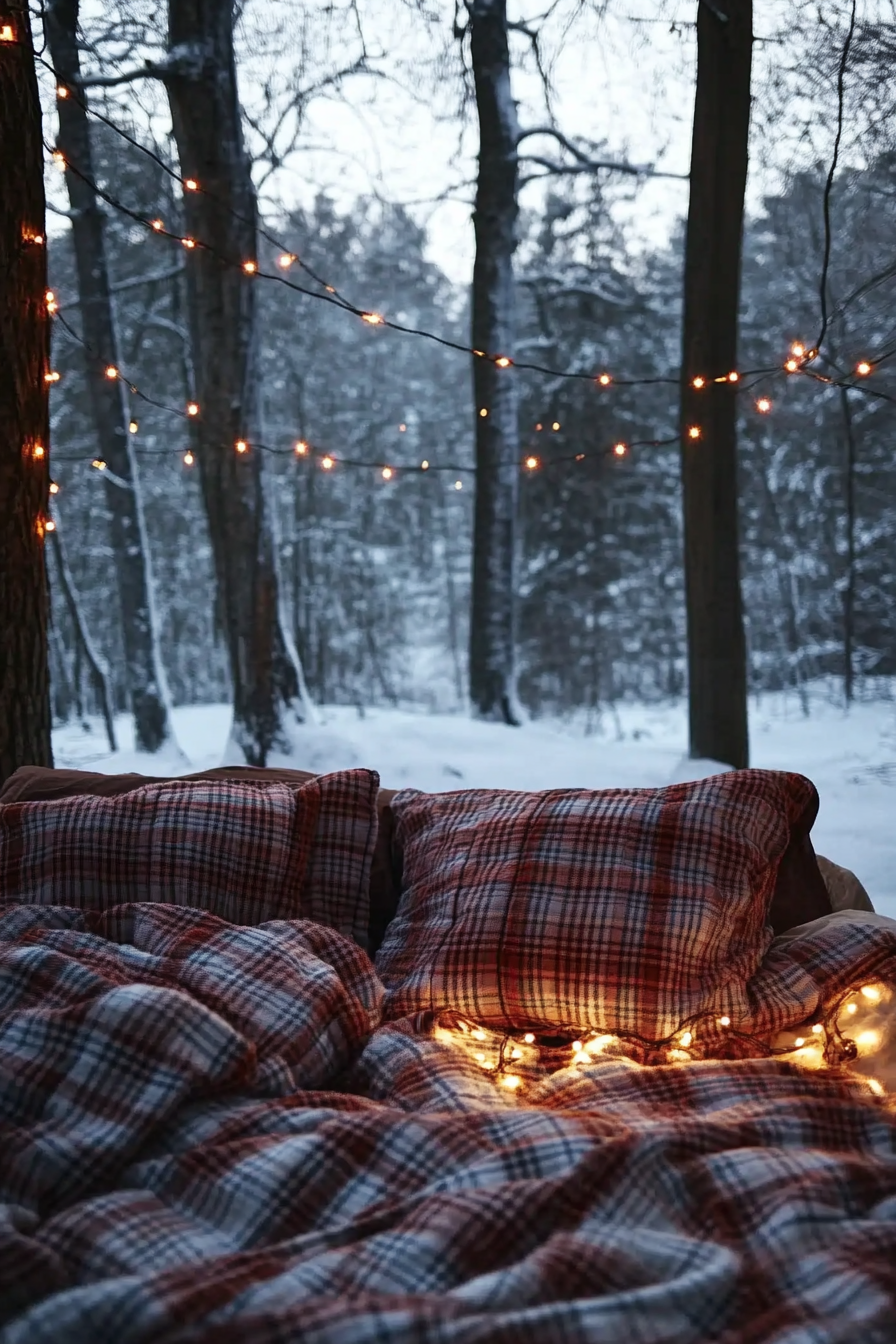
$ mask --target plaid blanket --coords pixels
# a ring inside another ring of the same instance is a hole
[[[494,1080],[442,1025],[421,1017],[379,1026],[382,989],[365,954],[333,930],[296,921],[241,928],[184,907],[137,905],[99,913],[22,906],[0,913],[0,1339],[5,1344],[286,1344],[736,1344],[890,1344],[896,1336],[896,1119],[861,1077],[767,1058],[646,1067],[618,1057],[553,1070],[515,1090]]]

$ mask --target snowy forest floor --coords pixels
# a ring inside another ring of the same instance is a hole
[[[381,708],[323,707],[318,710],[319,724],[297,729],[295,756],[268,762],[321,772],[359,765],[379,770],[384,787],[414,786],[431,792],[470,787],[518,788],[656,786],[716,773],[719,766],[686,758],[687,714],[685,703],[658,705],[621,704],[588,723],[583,715],[568,721],[539,721],[518,729],[476,722],[463,716]],[[854,704],[847,713],[833,702],[826,687],[813,688],[808,718],[793,694],[767,694],[750,702],[751,765],[800,772],[815,781],[822,803],[812,836],[817,851],[857,872],[879,912],[896,918],[896,704],[892,699]],[[173,712],[179,748],[151,756],[134,752],[131,717],[121,714],[115,723],[121,750],[110,754],[99,718],[66,725],[53,731],[55,765],[106,772],[136,771],[150,775],[177,775],[222,764],[228,737],[230,707],[218,704],[180,707]]]

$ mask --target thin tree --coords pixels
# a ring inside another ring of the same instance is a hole
[[[251,269],[257,262],[257,205],[249,158],[244,146],[234,53],[232,0],[169,0],[169,53],[164,74],[182,177],[199,185],[184,194],[185,233],[198,241],[187,269],[187,290],[196,400],[201,410],[192,427],[210,533],[233,690],[232,742],[250,764],[263,765],[271,750],[290,752],[289,722],[305,722],[311,713],[299,658],[283,618],[277,561],[263,474],[259,369],[256,288]]]
[[[726,377],[737,370],[738,313],[745,185],[747,172],[752,44],[752,0],[699,0],[697,19],[697,70],[685,260],[681,402],[682,468],[688,657],[690,755],[744,768],[748,763],[746,652],[739,565],[736,421],[736,383]]]
[[[488,357],[473,355],[476,468],[469,658],[470,697],[475,716],[516,726],[522,721],[516,693],[517,558],[517,516],[520,458],[516,381],[507,368],[500,368],[494,357],[512,358],[514,331],[513,254],[517,243],[519,127],[511,90],[506,0],[467,0],[471,60],[480,133],[478,171],[473,219],[476,245],[473,277],[471,338],[473,347]]]
[[[64,157],[79,292],[82,332],[86,348],[89,400],[100,456],[106,463],[105,486],[124,649],[127,688],[134,717],[136,746],[141,751],[156,752],[172,737],[169,700],[160,657],[150,560],[137,471],[128,430],[129,417],[123,380],[113,372],[120,367],[108,262],[103,211],[95,190],[95,175],[85,94],[81,84],[77,35],[79,0],[48,0],[44,12],[45,31],[58,83],[59,150]]]
[[[48,605],[44,542],[47,524],[49,430],[46,374],[48,355],[47,271],[41,118],[27,5],[23,0],[9,0],[0,19],[0,297],[0,784],[21,765],[52,765],[47,633]]]

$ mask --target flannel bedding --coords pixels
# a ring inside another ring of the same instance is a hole
[[[492,1038],[474,1025],[424,1014],[382,1024],[383,989],[366,954],[333,930],[299,920],[245,928],[184,906],[128,905],[101,912],[21,905],[0,911],[0,1340],[5,1344],[229,1344],[437,1344],[844,1344],[896,1339],[896,1116],[866,1078],[847,1069],[801,1068],[799,1054],[644,1066],[628,1057],[551,1045],[530,1068],[520,1045],[518,1076],[488,1072]],[[819,1008],[819,975],[862,1018],[862,985],[880,1037],[885,1034],[888,987],[896,978],[896,924],[871,914],[804,925],[762,965],[767,990],[785,962],[790,996],[805,1001],[775,1024],[784,1037]]]

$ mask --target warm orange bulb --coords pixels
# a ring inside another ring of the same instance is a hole
[[[334,459],[328,455],[321,460],[321,465],[324,470],[331,470],[334,465]]]
[[[153,230],[158,232],[163,230],[164,226],[163,221],[158,218],[151,221],[151,226]]]
[[[627,449],[625,442],[619,442],[614,445],[614,454],[620,457],[625,456]]]
[[[59,485],[55,482],[50,482],[49,487],[49,493],[52,495],[59,494]]]
[[[47,532],[52,532],[56,530],[56,526],[55,522],[51,519],[47,519],[44,526]]]
[[[255,274],[257,270],[257,263],[251,260],[248,260],[242,264],[244,272],[250,275]]]
[[[488,416],[488,412],[487,408],[481,408],[479,412],[480,417],[484,418]]]
[[[58,305],[53,290],[47,290],[45,296],[47,311],[52,314],[57,310]]]
[[[296,258],[293,254],[283,253],[277,258],[277,263],[280,268],[284,270],[288,270],[296,259]]]
[[[693,425],[688,428],[688,437],[692,440],[696,440],[700,438],[702,432],[700,427],[696,425]]]
[[[106,469],[106,462],[101,459],[97,458],[92,461],[91,465],[98,471],[102,471]]]
[[[119,374],[118,368],[110,364],[105,369],[105,377],[110,381],[118,378]]]
[[[538,468],[539,464],[539,459],[533,455],[527,457],[525,460],[526,467],[530,470],[534,470]]]
[[[328,285],[325,286],[325,291],[332,294],[336,292],[335,287]]]
[[[40,444],[35,444],[32,451],[32,454],[34,458],[39,460],[45,458],[45,448]]]
[[[608,386],[612,381],[611,376],[605,372],[600,375],[597,381],[602,386]]]
[[[58,150],[55,150],[52,155],[53,163],[60,172],[64,171],[66,166],[66,161],[62,152]]]
[[[399,426],[399,432],[406,432],[406,428],[407,428],[405,423],[401,423]]]
[[[248,445],[245,440],[239,439],[235,445],[236,451],[241,454],[245,454],[248,450]]]
[[[803,344],[799,342],[795,342],[791,348],[791,354],[800,360],[805,354],[805,348]]]
[[[129,423],[129,432],[132,434],[136,434],[139,428],[137,420],[132,419]]]
[[[512,361],[509,357],[501,356],[495,359],[496,367],[503,368],[511,367]]]
[[[538,431],[542,431],[543,427],[542,423],[537,423],[535,426],[535,430]]]
[[[856,365],[856,373],[860,376],[866,376],[870,374],[872,370],[872,365],[867,361],[862,360]]]
[[[772,402],[766,397],[760,397],[756,403],[756,408],[759,412],[764,414],[769,412],[771,410]]]
[[[697,376],[692,379],[692,387],[698,390],[702,389],[705,385],[705,379],[701,376]]]
[[[297,456],[304,456],[307,452],[308,446],[305,441],[300,440],[295,443],[294,450]]]
[[[791,373],[798,371],[799,365],[797,359],[791,358],[786,361],[784,366],[785,370]]]
[[[382,469],[382,475],[383,479],[388,481],[392,478],[393,472],[390,467],[387,466]]]
[[[463,487],[462,481],[458,480],[455,483],[455,490],[460,491]]]
[[[361,313],[362,320],[371,325],[378,325],[383,324],[384,320],[382,316],[374,312]]]
[[[198,182],[193,178],[184,179],[183,185],[187,191],[194,191],[198,190]]]
[[[575,456],[575,460],[578,461],[584,460],[585,456],[585,454],[584,453],[580,453]]]
[[[62,85],[58,85],[56,91],[57,99],[63,100],[67,99],[69,95],[68,89]]]
[[[187,416],[192,417],[198,416],[199,412],[199,405],[194,401],[187,402],[186,411]]]
[[[193,453],[189,449],[184,455],[183,460],[185,465],[192,466],[194,462],[194,457]]]
[[[552,430],[557,432],[561,428],[560,423],[556,421],[552,423]]]
[[[61,374],[57,371],[51,371],[44,374],[44,381],[48,383],[55,383],[61,380]]]
[[[12,42],[15,40],[13,27],[9,24],[0,25],[0,41],[5,42]]]
[[[421,470],[425,471],[429,469],[429,465],[430,465],[428,460],[424,460],[421,464]]]
[[[729,382],[736,383],[739,379],[739,374],[735,371],[730,371],[727,377]]]
[[[183,237],[181,240],[182,244],[186,249],[190,250],[194,249],[196,245],[195,240],[189,237]]]

